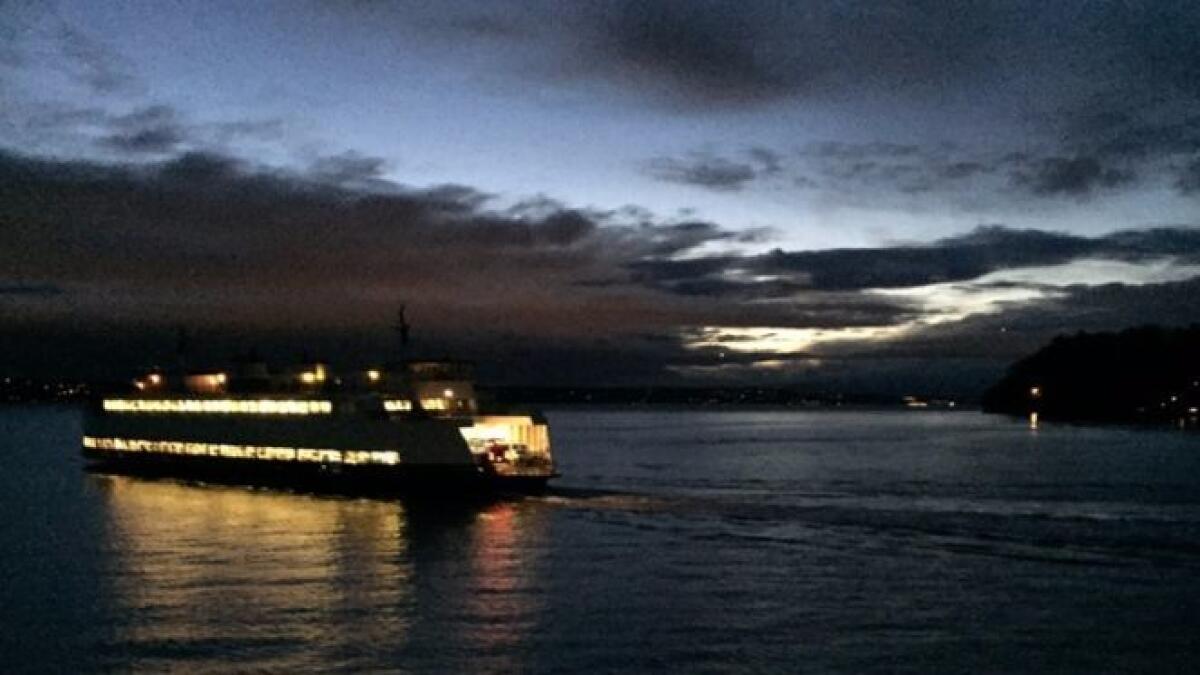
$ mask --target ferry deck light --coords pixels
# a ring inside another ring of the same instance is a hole
[[[102,403],[103,409],[108,412],[125,413],[158,413],[213,414],[292,415],[326,415],[332,413],[332,402],[327,400],[291,399],[261,399],[257,400],[241,399],[105,399]]]

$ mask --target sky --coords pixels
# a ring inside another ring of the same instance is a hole
[[[389,2],[364,0],[91,2],[0,0],[0,341],[0,371],[97,376],[168,359],[180,325],[207,359],[255,348],[285,360],[316,356],[355,367],[377,361],[395,340],[389,328],[403,303],[422,351],[472,358],[496,381],[525,384],[756,384],[850,391],[975,394],[1011,362],[1061,333],[1200,322],[1200,8],[1191,2],[1008,1],[820,2]]]

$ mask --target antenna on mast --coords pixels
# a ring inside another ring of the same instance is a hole
[[[408,347],[410,335],[410,326],[406,318],[406,305],[401,303],[397,316],[397,320],[394,328],[398,335],[400,348],[402,353],[406,353]]]
[[[181,373],[187,370],[187,363],[191,340],[188,332],[185,326],[181,324],[177,326],[176,334],[175,355],[176,366]]]

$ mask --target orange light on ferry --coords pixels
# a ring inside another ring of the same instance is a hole
[[[299,374],[300,381],[306,384],[312,384],[318,381],[315,372],[305,371]]]
[[[162,376],[157,373],[151,373],[148,377],[149,383],[156,386],[162,383]]]
[[[227,374],[223,373],[218,373],[214,375],[214,379],[215,383],[219,385],[223,385],[227,383]]]
[[[454,391],[451,389],[448,389],[444,390],[443,394],[445,398],[453,398],[454,396]]]
[[[371,369],[366,371],[366,374],[369,381],[374,382],[378,382],[381,378],[382,375],[380,371],[376,369]]]

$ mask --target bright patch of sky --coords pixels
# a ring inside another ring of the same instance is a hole
[[[912,324],[904,325],[831,328],[736,327],[707,326],[691,332],[692,337],[688,344],[692,349],[707,348],[721,348],[736,352],[798,355],[822,343],[847,340],[862,341],[879,341],[897,337],[911,328]]]
[[[1071,286],[1095,286],[1116,283],[1135,286],[1183,281],[1200,275],[1200,265],[1178,264],[1172,257],[1143,262],[1096,259],[1082,259],[1059,265],[999,270],[966,282],[940,283],[901,289],[877,289],[872,292],[881,296],[904,299],[916,303],[923,315],[918,321],[926,325],[958,321],[974,315],[996,313],[1015,305],[1062,296],[1064,288]]]
[[[1135,286],[1183,281],[1200,275],[1200,265],[1182,264],[1170,257],[1141,262],[1099,259],[1082,259],[1059,265],[1021,268],[996,271],[965,282],[938,283],[899,289],[875,289],[868,292],[885,298],[903,300],[912,305],[918,314],[918,318],[892,325],[825,328],[753,327],[706,326],[688,333],[688,346],[694,349],[719,348],[735,352],[755,353],[800,354],[831,342],[880,342],[902,338],[920,327],[961,321],[972,316],[997,313],[1024,304],[1062,297],[1069,286],[1097,286],[1116,283]]]

